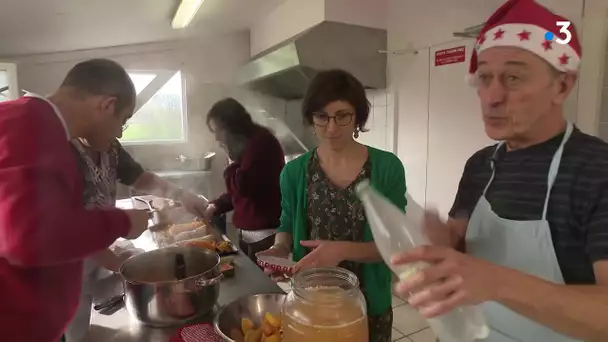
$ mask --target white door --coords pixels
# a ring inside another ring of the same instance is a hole
[[[17,69],[15,64],[9,63],[4,63],[0,62],[0,102],[17,99],[19,96],[19,90],[17,82]]]
[[[442,217],[446,218],[454,200],[459,182],[466,162],[477,150],[493,143],[485,134],[481,116],[481,111],[476,91],[465,82],[474,41],[466,39],[448,44],[434,47],[430,51],[430,67],[428,140],[426,208],[437,208]],[[439,56],[454,55],[449,49],[456,49],[464,47],[464,57],[455,63],[436,66],[435,59],[439,51]]]

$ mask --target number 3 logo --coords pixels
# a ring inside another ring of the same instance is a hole
[[[556,41],[559,44],[563,44],[561,45],[567,44],[571,41],[572,37],[572,34],[569,28],[572,22],[568,21],[557,21],[556,24],[557,25],[561,27],[559,32],[566,35],[566,39],[557,38]]]

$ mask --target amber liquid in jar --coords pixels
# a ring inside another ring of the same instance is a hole
[[[350,272],[336,267],[337,268],[321,268],[308,270],[298,274],[294,280],[292,293],[290,293],[283,309],[283,342],[289,342],[367,342],[369,337],[365,301],[358,287],[358,282],[356,276]]]

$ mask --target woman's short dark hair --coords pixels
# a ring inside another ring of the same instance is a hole
[[[209,111],[206,118],[206,122],[209,129],[212,131],[210,124],[211,120],[217,125],[228,132],[236,135],[249,136],[255,131],[258,125],[253,122],[252,118],[243,105],[233,98],[226,98],[215,103]]]
[[[347,71],[337,69],[319,72],[314,78],[308,88],[303,101],[302,112],[306,123],[313,126],[313,113],[320,111],[329,104],[336,101],[342,101],[347,102],[353,106],[355,110],[355,127],[362,131],[366,131],[365,126],[369,117],[370,108],[370,104],[367,98],[365,90],[361,82]]]

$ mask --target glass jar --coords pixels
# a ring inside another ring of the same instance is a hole
[[[320,342],[367,342],[369,338],[365,298],[359,289],[359,282],[355,274],[345,269],[337,267],[329,267],[325,268],[314,268],[298,272],[292,280],[292,290],[288,295],[283,307],[283,341],[296,342],[307,342],[311,341]]]

